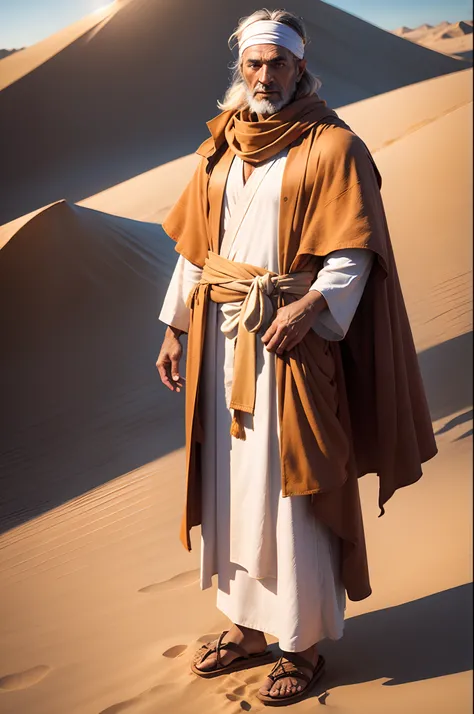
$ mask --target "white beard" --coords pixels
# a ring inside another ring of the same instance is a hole
[[[250,111],[263,115],[272,115],[280,111],[287,102],[284,102],[282,99],[276,102],[272,102],[267,99],[258,100],[253,96],[251,92],[247,92],[247,99]]]
[[[291,101],[291,99],[296,89],[296,83],[295,87],[278,101],[272,101],[268,99],[257,100],[250,89],[246,87],[247,100],[250,111],[253,112],[264,115],[272,115],[278,112]]]

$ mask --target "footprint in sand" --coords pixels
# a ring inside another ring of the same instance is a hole
[[[238,689],[242,686],[242,680],[238,680],[238,677],[233,677],[232,673],[229,673],[223,680],[215,690],[217,694],[224,694],[227,696],[228,692],[232,695],[232,701],[236,701],[233,698],[235,696],[236,689]],[[234,690],[231,686],[235,686]]]
[[[243,684],[236,687],[230,692],[226,693],[226,697],[229,701],[236,702],[240,702],[240,706],[242,710],[246,711],[250,711],[251,707],[250,703],[242,698],[247,692],[247,685]]]
[[[0,677],[0,690],[10,691],[28,688],[36,684],[46,677],[52,669],[48,666],[44,665],[39,665],[30,669],[20,672],[7,675]]]
[[[135,697],[135,698],[118,703],[111,706],[106,709],[101,711],[100,714],[123,714],[130,713],[137,711],[137,707],[139,706],[141,701],[140,697]]]
[[[246,684],[250,685],[253,684],[260,684],[265,677],[266,676],[259,673],[256,673],[246,676],[245,680]]]
[[[239,686],[232,690],[232,694],[237,697],[239,698],[243,697],[246,692],[247,688],[248,687],[244,684]]]
[[[208,644],[209,642],[213,642],[219,638],[220,633],[215,633],[217,634],[212,634],[204,635],[198,638],[197,642],[204,644]]]
[[[169,658],[176,658],[182,655],[187,649],[187,645],[175,645],[168,649],[164,652],[163,651],[162,656]]]
[[[188,571],[181,573],[165,581],[148,585],[140,589],[139,592],[148,593],[159,593],[177,589],[183,587],[189,586],[198,582],[199,582],[200,570],[196,569],[197,570]]]
[[[143,704],[152,702],[157,696],[161,696],[164,690],[170,689],[165,685],[159,684],[133,698],[115,704],[101,711],[99,714],[130,714],[143,711]]]

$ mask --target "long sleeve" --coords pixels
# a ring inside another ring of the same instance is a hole
[[[172,326],[185,332],[189,330],[189,309],[186,305],[187,298],[192,288],[199,282],[202,273],[202,269],[197,267],[180,255],[171,279],[163,304],[159,317],[159,320],[170,326]]]
[[[319,291],[324,297],[328,305],[317,317],[313,328],[321,337],[333,341],[338,341],[344,338],[349,328],[363,293],[371,269],[374,256],[373,251],[356,248],[335,251],[326,256],[323,266],[310,289]]]

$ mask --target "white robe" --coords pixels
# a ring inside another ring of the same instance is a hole
[[[236,306],[209,304],[203,360],[203,423],[205,434],[203,449],[201,588],[211,587],[213,575],[217,575],[217,607],[235,623],[275,635],[284,651],[302,651],[324,638],[339,639],[343,633],[345,593],[340,576],[339,539],[312,514],[309,496],[282,497],[279,448],[279,429],[274,355],[257,339],[257,373],[255,415],[244,415],[246,441],[232,439],[229,432],[232,415],[228,405],[233,370],[234,334],[225,336],[221,330],[224,320]],[[312,287],[323,294],[329,306],[316,319],[314,329],[326,339],[339,340],[345,336],[365,286],[373,257],[371,252],[354,249],[334,252],[328,256]],[[230,249],[229,258],[278,272],[278,222],[281,185],[287,150],[276,157],[254,195]],[[160,320],[186,332],[189,327],[189,313],[185,303],[190,290],[200,279],[201,270],[180,256],[160,314]],[[244,186],[242,160],[234,157],[225,189],[223,231],[227,229],[231,215],[245,196],[252,192],[267,167],[263,164],[256,168]]]

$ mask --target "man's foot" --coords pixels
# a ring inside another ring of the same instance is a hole
[[[309,685],[306,680],[295,675],[278,679],[275,683],[269,678],[267,678],[258,692],[264,696],[268,696],[276,698],[289,696],[303,691]],[[312,663],[314,668],[318,660],[317,646],[315,645],[304,651],[296,653]],[[292,653],[288,652],[283,652],[282,663],[290,669]],[[313,677],[313,670],[305,667],[297,666],[300,671],[308,676],[308,681]]]
[[[265,637],[263,632],[237,625],[233,625],[225,637],[225,642],[232,642],[242,647],[249,655],[259,653],[265,651],[267,645]],[[215,669],[217,661],[217,653],[211,653],[203,662],[197,661],[193,665],[201,671],[209,671]],[[224,646],[221,650],[220,660],[224,667],[240,656],[232,651],[226,651]]]

